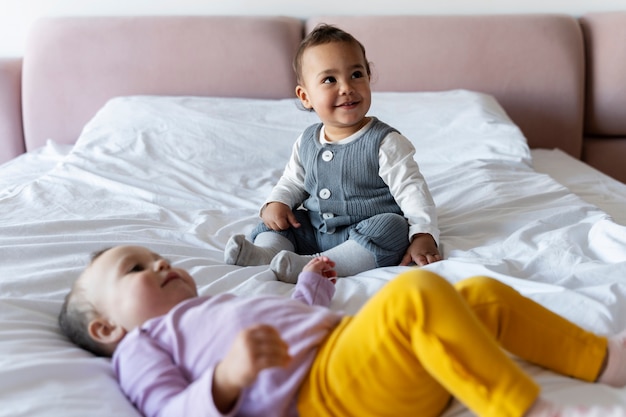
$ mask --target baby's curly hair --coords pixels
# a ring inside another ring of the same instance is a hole
[[[343,42],[352,43],[358,45],[362,52],[365,61],[366,71],[369,77],[371,73],[370,65],[367,59],[365,48],[357,39],[350,34],[332,25],[323,23],[316,26],[313,31],[306,36],[300,44],[293,61],[293,68],[296,74],[298,84],[302,84],[302,57],[306,49],[315,46],[335,42]]]
[[[87,300],[79,277],[72,287],[71,291],[67,294],[58,317],[58,322],[61,329],[62,333],[78,346],[98,356],[110,357],[111,353],[105,346],[91,338],[88,332],[88,326],[91,320],[99,315],[94,306]],[[111,248],[107,248],[94,253],[91,258],[90,265],[99,257]]]

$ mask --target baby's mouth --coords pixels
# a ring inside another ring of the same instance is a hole
[[[175,280],[180,279],[180,277],[176,272],[172,271],[170,271],[167,275],[165,279],[161,285],[161,289],[169,283]]]

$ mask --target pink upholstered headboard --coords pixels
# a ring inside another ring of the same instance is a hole
[[[626,182],[626,18],[626,11],[618,12],[594,13],[583,16],[580,20],[584,35],[586,47],[587,69],[588,74],[587,79],[586,121],[583,155],[585,161],[617,179]]]
[[[400,16],[323,17],[302,21],[295,18],[270,17],[139,17],[53,18],[40,21],[35,27],[28,44],[23,69],[23,115],[25,142],[28,150],[42,145],[48,137],[65,144],[75,141],[82,127],[109,98],[119,95],[147,94],[237,96],[272,98],[293,97],[295,82],[291,67],[291,60],[305,29],[309,30],[320,21],[334,23],[352,33],[364,43],[374,67],[374,90],[427,91],[463,88],[491,93],[501,102],[513,120],[519,124],[533,147],[559,147],[577,158],[581,154],[584,101],[584,62],[582,33],[578,22],[573,17],[557,15],[518,15],[513,16]]]
[[[25,141],[27,149],[33,149],[44,144],[46,139],[51,138],[60,143],[74,143],[83,126],[108,99],[114,96],[140,94],[229,96],[273,98],[281,98],[293,95],[295,83],[291,61],[302,35],[302,22],[294,18],[272,17],[169,17],[49,18],[38,22],[29,38],[23,69],[23,116]]]
[[[21,100],[21,81],[22,59],[15,59],[5,58],[0,60],[0,164],[9,159],[22,153],[26,150],[23,140]]]

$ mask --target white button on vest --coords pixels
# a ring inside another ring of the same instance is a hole
[[[330,219],[334,217],[334,214],[332,213],[326,212],[322,214],[323,219]]]
[[[324,200],[330,198],[331,194],[330,190],[326,188],[324,188],[319,191],[319,197]]]
[[[323,161],[327,162],[332,160],[334,155],[333,152],[329,150],[325,150],[322,154],[322,157]]]

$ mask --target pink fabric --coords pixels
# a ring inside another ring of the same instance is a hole
[[[170,16],[156,17],[49,18],[40,21],[34,26],[26,48],[23,73],[24,109],[24,132],[27,150],[41,145],[49,138],[61,143],[74,143],[84,125],[109,98],[121,95],[146,94],[234,96],[268,98],[280,98],[294,96],[295,79],[291,66],[291,61],[301,37],[302,23],[299,19],[277,17]]]
[[[586,126],[586,133],[590,135],[607,136],[626,136],[626,11],[622,12],[596,13],[585,15],[580,20],[585,37],[587,56],[588,77]],[[626,158],[626,153],[622,156]]]
[[[394,16],[318,17],[307,22],[307,32],[320,22],[332,23],[351,33],[365,45],[369,60],[373,62],[374,80],[373,89],[399,91],[429,91],[464,88],[493,94],[523,131],[532,147],[559,148],[576,157],[581,155],[584,99],[584,56],[582,35],[578,22],[570,16],[558,15],[505,15],[499,16]]]
[[[610,176],[626,184],[626,135],[621,137],[586,137],[584,142],[583,161]]]
[[[7,161],[25,151],[24,144],[22,126],[21,99],[21,81],[22,59],[0,59],[0,163]]]
[[[587,63],[587,98],[585,124],[585,143],[583,157],[584,161],[616,179],[626,183],[626,114],[626,12],[612,12],[608,13],[591,13],[580,18],[585,40]]]

